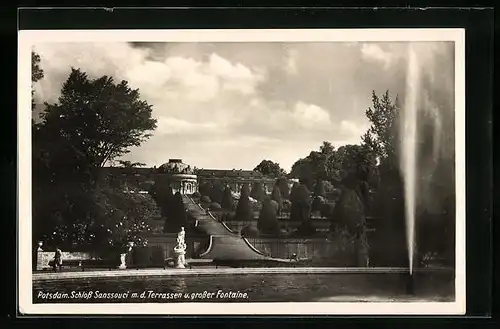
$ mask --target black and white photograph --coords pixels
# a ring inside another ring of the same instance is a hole
[[[19,31],[19,296],[22,313],[50,314],[465,314],[465,62],[464,31],[459,29],[289,30],[155,30]]]

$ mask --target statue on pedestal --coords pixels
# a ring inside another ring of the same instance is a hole
[[[185,241],[185,234],[184,227],[181,227],[181,231],[178,233],[177,238],[177,245],[173,248],[174,252],[177,256],[176,263],[176,268],[185,268],[186,263],[185,259],[185,255],[187,247]]]
[[[127,250],[125,253],[121,253],[120,256],[120,261],[121,263],[118,268],[121,269],[126,269],[127,267],[126,261],[127,259],[127,254],[128,256],[131,252],[134,245],[134,242],[128,242],[127,246]]]

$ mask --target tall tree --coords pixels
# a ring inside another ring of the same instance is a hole
[[[339,181],[339,164],[335,149],[330,143],[325,141],[320,147],[319,151],[311,151],[307,157],[297,160],[293,165],[290,174],[291,177],[298,178],[302,184],[305,184],[309,188],[313,188],[314,182],[318,180]]]
[[[113,78],[106,76],[96,79],[89,79],[86,73],[78,69],[73,69],[63,86],[57,104],[45,104],[46,109],[42,116],[42,122],[36,127],[35,136],[49,161],[53,171],[60,173],[65,173],[64,178],[71,176],[83,176],[87,179],[95,179],[94,174],[109,161],[128,153],[130,147],[138,146],[151,135],[150,132],[156,128],[156,119],[151,117],[152,107],[140,98],[139,91],[131,89],[126,81],[115,84]]]
[[[140,100],[138,90],[131,90],[125,81],[115,85],[112,78],[105,76],[91,81],[86,74],[79,70],[73,69],[63,86],[57,104],[45,104],[45,110],[41,117],[41,122],[33,123],[33,175],[34,179],[33,202],[33,219],[34,235],[38,237],[55,227],[61,227],[60,223],[70,223],[66,227],[87,227],[86,221],[89,217],[87,209],[94,207],[99,198],[89,198],[99,193],[97,185],[99,171],[106,162],[126,153],[130,147],[137,146],[149,136],[149,132],[156,127],[156,120],[151,118],[151,106]],[[33,54],[32,61],[34,75],[32,81],[39,79],[44,75],[37,68],[39,57]],[[92,217],[94,221],[104,221],[103,217]],[[72,242],[79,243],[80,239],[75,238]]]
[[[224,189],[224,184],[220,181],[215,181],[210,190],[210,195],[209,195],[212,202],[215,202],[221,204],[223,199],[224,193],[225,187]]]
[[[42,68],[41,70],[40,64],[41,60],[39,54],[35,52],[32,52],[32,70],[31,74],[32,78],[32,82],[34,83],[44,78],[44,72]]]
[[[264,175],[270,177],[278,178],[286,175],[286,171],[280,167],[279,163],[274,162],[270,160],[263,160],[254,168],[254,172],[255,171],[261,172]]]
[[[291,199],[290,198],[290,189],[288,184],[288,180],[285,178],[279,178],[276,183],[278,185],[282,199],[287,200]]]
[[[229,186],[226,186],[223,196],[221,206],[224,209],[228,210],[232,210],[233,208],[233,202],[234,204],[233,198],[231,192],[231,188],[230,190]]]
[[[393,101],[388,90],[380,98],[373,90],[372,95],[372,106],[367,109],[366,114],[371,123],[369,130],[362,136],[363,143],[380,159],[381,163],[391,169],[397,168],[398,159],[396,154],[398,147],[398,119],[400,108],[398,97]]]
[[[122,246],[131,240],[139,246],[147,242],[142,233],[150,231],[148,220],[152,218],[158,218],[160,214],[157,206],[150,195],[124,193],[122,188],[113,188],[99,184],[90,190],[72,189],[67,189],[65,194],[58,191],[54,194],[59,197],[59,201],[55,203],[55,212],[51,213],[44,213],[55,220],[51,223],[44,221],[45,234],[39,231],[37,237],[44,240],[49,245],[59,245],[65,248],[83,248],[87,250],[97,250],[101,251],[107,247],[114,246]]]
[[[32,93],[31,91],[32,99],[32,110],[34,110],[36,106],[36,103],[34,99],[35,91],[34,84],[40,80],[44,78],[44,72],[42,68],[41,70],[40,63],[40,56],[36,52],[32,52],[32,61],[31,59],[32,65],[31,75],[32,85]]]
[[[298,189],[301,185],[299,182],[295,182],[292,186],[290,193],[290,201],[292,201],[296,199],[296,197]]]
[[[314,194],[315,196],[319,196],[324,197],[325,195],[326,194],[324,181],[320,180],[316,182],[314,190]]]
[[[205,196],[210,197],[212,187],[210,183],[208,182],[202,182],[199,187],[199,191],[201,195],[201,196]]]
[[[279,222],[278,224],[276,209],[273,207],[271,198],[267,196],[263,202],[262,208],[261,208],[258,220],[257,227],[259,231],[266,234],[270,234],[277,235],[279,232]]]
[[[243,221],[249,221],[253,220],[254,217],[253,210],[250,203],[249,196],[249,189],[247,184],[244,184],[241,190],[240,198],[239,199],[235,214],[235,218],[238,220]]]
[[[181,227],[187,228],[187,213],[183,201],[182,196],[180,192],[176,192],[172,200],[170,215],[167,219],[165,223],[164,230],[165,233],[175,233],[180,231]]]
[[[292,201],[291,210],[291,221],[295,221],[306,222],[310,220],[311,208],[311,202],[310,193],[306,186],[302,184],[298,184],[291,195],[291,203]]]
[[[161,211],[161,215],[165,222],[168,221],[168,218],[174,215],[173,213],[173,204],[174,196],[173,191],[169,184],[168,180],[161,179],[157,179],[151,188],[150,194],[160,209]]]
[[[375,155],[366,144],[361,145],[348,145],[340,147],[338,151],[341,164],[342,181],[343,185],[348,186],[358,193],[366,208],[369,207],[369,188],[378,186],[379,180],[379,172]]]
[[[253,183],[251,193],[250,191],[250,196],[255,199],[259,201],[263,201],[266,195],[264,188],[261,182],[257,181]]]
[[[281,195],[280,189],[278,185],[279,184],[275,184],[271,195],[271,199],[275,201],[276,201],[278,209],[278,213],[281,213],[283,206],[283,199]]]

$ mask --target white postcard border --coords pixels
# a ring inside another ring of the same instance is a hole
[[[466,275],[465,270],[465,213],[466,209],[465,174],[465,29],[274,29],[268,30],[256,29],[254,30],[25,30],[19,31],[18,40],[18,170],[18,289],[19,313],[24,314],[93,314],[97,315],[112,314],[140,314],[177,315],[202,314],[299,315],[453,315],[465,314]],[[389,302],[341,303],[337,302],[277,303],[146,303],[134,304],[130,303],[96,304],[34,304],[32,300],[33,282],[32,278],[31,195],[31,51],[33,44],[45,42],[125,42],[123,41],[160,42],[164,41],[177,42],[322,42],[449,41],[455,42],[455,132],[456,194],[456,257],[455,302]]]

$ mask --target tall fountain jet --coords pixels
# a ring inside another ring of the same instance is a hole
[[[401,143],[401,159],[400,164],[404,182],[405,214],[406,225],[407,245],[409,264],[409,271],[411,276],[413,270],[413,263],[415,244],[415,220],[417,193],[417,165],[418,149],[417,145],[418,137],[418,117],[417,113],[419,109],[418,98],[420,90],[420,73],[418,59],[414,49],[414,45],[410,43],[408,47],[408,64],[406,82],[406,92],[403,111],[401,113],[401,127],[400,131]]]
[[[441,214],[444,203],[443,193],[450,195],[454,195],[454,125],[454,107],[453,70],[449,68],[449,62],[453,63],[454,57],[445,57],[446,45],[434,45],[416,42],[408,44],[405,99],[400,114],[399,134],[401,143],[399,152],[400,162],[400,170],[403,178],[407,245],[410,275],[415,267],[414,257],[416,252],[415,226],[417,209],[421,212]],[[444,57],[448,63],[443,63]]]

